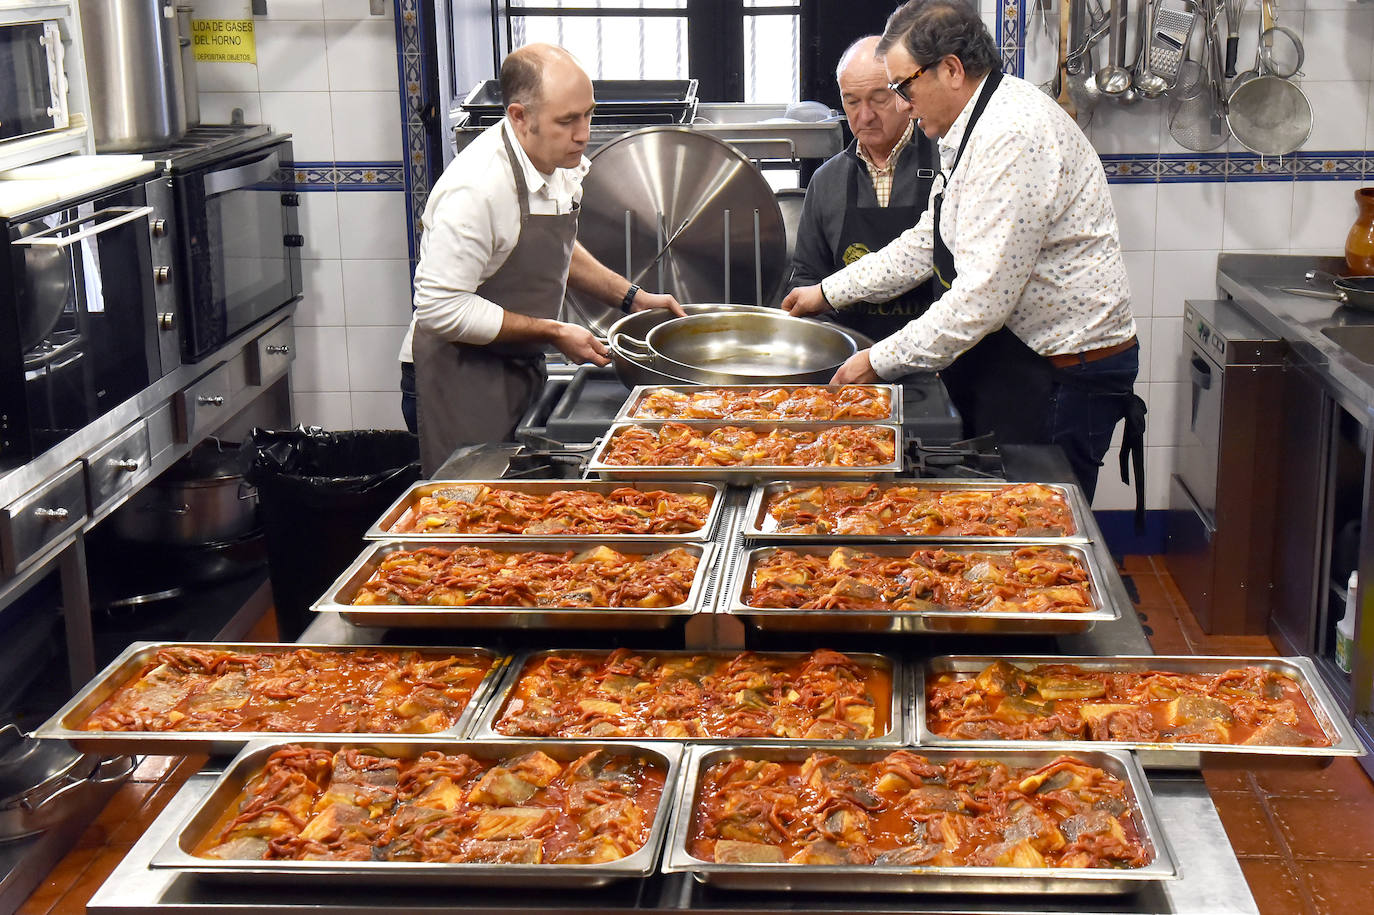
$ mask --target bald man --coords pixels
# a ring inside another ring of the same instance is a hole
[[[811,285],[884,245],[917,223],[926,206],[938,165],[935,143],[913,127],[909,106],[888,88],[886,72],[875,51],[881,36],[862,37],[843,53],[836,70],[845,115],[855,139],[846,149],[823,164],[811,179],[806,192],[792,263],[791,287]],[[860,302],[833,314],[835,320],[878,340],[889,336],[923,313],[936,296],[932,279],[889,301]]]
[[[414,318],[401,350],[403,409],[416,415],[423,473],[430,476],[458,446],[512,440],[517,422],[533,402],[546,380],[543,352],[552,345],[574,363],[609,364],[605,345],[584,327],[556,320],[567,285],[625,311],[661,308],[684,314],[672,296],[651,294],[598,262],[575,240],[582,180],[591,165],[585,155],[595,101],[591,80],[568,51],[554,45],[532,44],[510,53],[501,64],[500,81],[505,117],[473,140],[447,167],[428,199],[414,284]]]

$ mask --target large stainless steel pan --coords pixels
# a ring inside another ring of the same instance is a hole
[[[695,315],[671,320],[653,328],[645,339],[649,352],[676,372],[705,383],[730,383],[725,379],[743,377],[762,382],[828,382],[835,372],[858,348],[854,340],[836,325],[796,318],[777,312],[762,314],[733,314]]]
[[[1296,295],[1336,301],[1343,305],[1368,311],[1374,311],[1374,276],[1353,276],[1341,277],[1315,270],[1308,273],[1308,281],[1323,280],[1328,281],[1334,286],[1334,291],[1300,287],[1282,287],[1281,291]]]

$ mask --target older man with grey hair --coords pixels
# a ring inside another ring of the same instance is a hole
[[[834,377],[836,384],[895,378],[914,370],[951,369],[947,382],[962,412],[969,404],[977,422],[1007,440],[1060,444],[1090,499],[1116,424],[1126,419],[1121,472],[1126,479],[1127,455],[1135,455],[1138,514],[1142,497],[1144,404],[1133,392],[1139,353],[1115,214],[1101,161],[1074,121],[1052,99],[1027,82],[1001,72],[998,51],[976,7],[962,0],[910,0],[892,13],[878,47],[892,91],[909,103],[917,128],[939,142],[942,173],[930,208],[915,226],[886,247],[813,285],[792,290],[782,306],[792,314],[813,314],[909,289],[933,271],[945,291],[924,315],[847,362]]]
[[[875,52],[881,36],[873,35],[860,38],[842,54],[836,72],[843,108],[855,141],[816,170],[807,187],[792,262],[791,287],[810,285],[887,244],[917,222],[926,207],[939,163],[934,142],[915,129],[906,103],[888,88],[884,67]],[[936,294],[933,280],[893,297],[857,302],[835,314],[839,322],[876,340],[889,336],[926,311]]]

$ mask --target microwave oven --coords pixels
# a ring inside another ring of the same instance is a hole
[[[89,97],[82,57],[80,26],[75,0],[0,0],[0,170],[26,165],[69,153],[94,154],[93,135],[88,127]]]

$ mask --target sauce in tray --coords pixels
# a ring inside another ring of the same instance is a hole
[[[892,417],[891,396],[887,389],[864,385],[841,386],[761,387],[734,388],[728,387],[704,387],[688,391],[654,388],[645,392],[636,405],[632,417],[636,419],[681,420],[712,419],[776,421],[881,420]],[[777,365],[768,366],[765,373],[775,370]]]
[[[864,865],[949,867],[1088,868],[1134,868],[1150,864],[1154,856],[1135,826],[1134,801],[1124,780],[1067,756],[1038,768],[1014,767],[995,760],[961,759],[941,763],[904,748],[871,763],[852,762],[839,753],[816,752],[803,762],[776,762],[742,753],[738,758],[711,766],[699,777],[688,850],[695,858],[720,864]]]
[[[393,533],[513,535],[652,535],[688,533],[702,529],[711,508],[711,498],[701,493],[681,493],[620,487],[607,494],[570,487],[545,493],[529,493],[478,484],[454,483],[422,496],[388,529]]]
[[[619,860],[638,851],[648,839],[667,775],[661,764],[640,754],[594,750],[565,763],[535,748],[500,759],[476,758],[464,752],[427,751],[413,759],[390,758],[370,748],[345,747],[334,750],[289,745],[276,750],[195,844],[193,856],[231,860],[379,861],[498,864],[595,864]]]
[[[208,647],[170,646],[162,649],[79,725],[83,731],[371,733],[433,733],[453,727],[494,660],[486,654],[366,649],[262,649],[242,652]]]
[[[1011,740],[1087,740],[1234,745],[1323,747],[1331,745],[1295,679],[1254,665],[1206,674],[1186,674],[1159,670],[1114,672],[1086,669],[1070,663],[1040,665],[1028,670],[998,660],[973,677],[942,673],[926,683],[927,726],[934,734],[949,738]]]
[[[765,507],[764,530],[770,533],[881,536],[948,536],[1063,537],[1077,534],[1071,509],[1061,492],[1033,482],[983,489],[946,489],[920,484],[836,483],[789,489],[770,496]]]
[[[773,738],[857,740],[883,736],[891,730],[891,670],[823,649],[798,658],[763,654],[636,654],[622,648],[610,653],[562,652],[529,660],[494,728],[503,735],[540,737]]]

